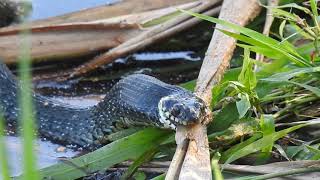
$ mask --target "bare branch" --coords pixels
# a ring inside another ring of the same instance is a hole
[[[197,83],[195,94],[204,100],[209,105],[212,98],[211,90],[221,79],[225,71],[229,67],[229,63],[236,45],[236,40],[216,30],[213,35],[201,68]],[[179,137],[190,140],[187,152],[180,172],[179,179],[212,179],[210,161],[210,155],[207,134],[205,124],[208,122],[212,119],[209,113],[205,119],[205,123],[203,124],[198,124],[187,128],[187,134],[184,129],[178,128],[176,134],[177,143],[183,141]],[[256,0],[240,0],[236,1],[232,0],[225,0],[222,6],[219,18],[239,25],[244,26],[259,13],[260,7]],[[176,177],[171,177],[167,175],[165,179],[173,179]],[[216,26],[220,29],[227,29],[219,25]],[[188,137],[182,137],[185,133]],[[178,170],[180,168],[174,167]],[[226,30],[230,31],[232,30],[228,29]]]

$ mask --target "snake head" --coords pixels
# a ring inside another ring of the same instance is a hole
[[[172,95],[166,96],[161,98],[158,105],[159,115],[159,121],[164,124],[165,127],[175,129],[177,125],[188,125],[193,124],[201,120],[201,117],[206,114],[208,109],[204,101],[201,99],[195,96],[190,96],[182,97],[182,96],[178,94],[176,95]]]

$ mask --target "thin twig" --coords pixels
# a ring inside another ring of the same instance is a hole
[[[185,136],[186,138],[186,134],[183,134],[183,137],[177,137],[176,135],[176,142],[177,144],[176,151],[172,160],[169,168],[166,174],[166,180],[171,180],[178,179],[181,169],[188,147],[189,143],[188,139],[184,138]],[[185,133],[186,133],[186,129],[182,126],[179,126],[178,129],[181,128],[183,128]],[[181,129],[180,131],[182,131]]]
[[[318,172],[320,171],[320,167],[310,167],[306,168],[299,168],[286,171],[274,173],[267,174],[253,177],[243,178],[240,180],[261,180],[270,179],[278,177],[282,177],[292,175],[306,173],[314,172]]]

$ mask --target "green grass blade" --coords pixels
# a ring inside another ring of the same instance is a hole
[[[1,114],[0,115],[0,179],[7,180],[11,179],[10,178],[10,172],[8,163],[8,159],[7,157],[5,141],[4,136],[4,120]],[[2,174],[2,179],[1,177]]]
[[[279,28],[279,34],[282,40],[283,38],[284,40],[284,32],[283,34],[286,23],[286,20],[283,20],[280,25]]]
[[[242,27],[226,21],[215,18],[208,16],[180,9],[180,11],[181,11],[199,18],[213,23],[216,23],[239,32],[256,40],[274,49],[277,49],[284,54],[291,60],[301,66],[312,67],[313,65],[309,62],[308,62],[302,57],[297,53],[293,46],[288,42],[281,43],[278,41],[267,36],[250,29]]]
[[[293,3],[287,3],[289,4],[285,4],[280,6],[272,7],[274,6],[264,6],[264,7],[272,9],[277,8],[277,9],[282,8],[280,9],[287,8],[293,8],[303,11],[308,14],[310,14],[310,10],[309,9],[302,6],[297,5],[299,4]]]
[[[239,93],[238,96],[241,99],[238,101],[236,101],[236,106],[238,111],[239,117],[240,119],[244,117],[248,111],[250,109],[251,105],[249,98],[249,96],[250,95],[246,94]]]
[[[149,150],[136,159],[133,163],[128,169],[125,173],[125,174],[121,176],[121,180],[131,179],[130,178],[131,176],[132,178],[132,176],[142,164],[151,160],[157,152],[157,149],[155,148],[150,150]]]
[[[310,0],[310,4],[313,15],[313,17],[312,17],[314,21],[315,27],[316,25],[319,29],[320,27],[319,28],[318,18],[319,14],[318,13],[317,1],[315,0]]]
[[[272,115],[262,115],[260,120],[260,124],[261,130],[263,134],[263,137],[267,136],[271,134],[275,133],[275,126],[274,119]],[[257,161],[255,164],[265,164],[271,156],[272,148],[273,148],[274,142],[263,148],[261,150],[261,154],[258,156]]]
[[[311,86],[309,85],[296,82],[292,81],[288,81],[286,82],[291,83],[304,88],[310,91],[316,95],[316,96],[320,97],[320,89],[316,87]]]
[[[214,177],[215,180],[222,180],[224,179],[222,174],[221,171],[219,163],[218,163],[221,156],[219,152],[215,153],[215,154],[211,161],[211,164]]]
[[[318,12],[317,8],[318,9],[317,5],[317,1],[315,0],[310,0],[310,4],[312,12],[315,17],[318,17],[319,16]]]
[[[228,151],[223,152],[221,157],[220,160],[222,163],[227,161],[232,155],[238,151],[239,151],[243,148],[251,144],[262,137],[262,134],[259,133],[254,135],[251,138],[247,139],[247,140],[235,145],[227,150]]]
[[[59,180],[76,179],[101,170],[105,170],[115,164],[128,160],[133,160],[139,158],[143,154],[148,151],[155,148],[170,136],[172,134],[167,131],[159,129],[149,128],[145,128],[145,129],[127,137],[120,139],[109,144],[95,151],[74,159],[69,160],[40,170],[39,171],[41,178],[46,179],[55,179]],[[21,179],[21,175],[20,177],[16,177],[16,179]]]
[[[23,150],[24,168],[24,179],[29,180],[35,180],[40,179],[36,170],[36,157],[34,153],[35,152],[33,148],[35,135],[35,129],[33,107],[32,98],[31,81],[30,64],[31,60],[30,55],[30,46],[31,48],[30,33],[26,30],[21,33],[21,39],[22,41],[20,49],[21,53],[19,59],[19,75],[21,84],[21,88],[19,92],[19,105],[21,109],[19,116],[19,121],[22,126],[23,146],[24,152]]]
[[[256,46],[252,46],[244,44],[239,44],[239,43],[236,45],[245,49],[246,48],[256,53],[264,55],[264,56],[272,59],[275,60],[281,59],[285,57],[283,54],[279,53],[278,52],[273,50],[274,49],[260,47]]]
[[[239,41],[252,45],[254,46],[250,46],[243,44],[239,44],[237,45],[244,48],[248,48],[253,51],[260,54],[264,54],[263,55],[273,59],[277,59],[284,58],[284,57],[291,58],[291,56],[289,56],[285,53],[284,53],[277,48],[274,48],[266,45],[256,40],[246,36],[239,34],[223,30],[219,30],[222,32],[227,35],[236,39]]]
[[[165,180],[165,174],[162,174],[158,176],[151,179],[152,180]]]
[[[256,46],[264,48],[269,48],[269,46],[264,44],[265,43],[261,43],[261,42],[254,39],[250,37],[240,34],[228,31],[221,29],[215,28],[217,29],[225,34],[238,40],[239,41],[240,41]]]
[[[320,66],[316,67],[304,68],[296,68],[292,70],[286,72],[280,73],[275,74],[267,78],[263,78],[260,80],[264,81],[279,82],[287,81],[294,77],[304,74],[309,73],[320,72]]]
[[[221,111],[220,110],[216,116],[215,114],[214,121],[211,123],[210,123],[207,129],[209,134],[216,132],[223,131],[229,128],[231,125],[232,124],[239,119],[239,116],[237,108],[235,103],[230,103],[223,107]]]
[[[306,126],[306,124],[302,124],[300,125],[294,126],[277,132],[266,136],[240,149],[227,158],[227,159],[224,164],[228,164],[240,158],[256,152],[262,150],[262,149],[267,147],[275,141],[283,137],[289,133],[305,126]]]
[[[250,53],[249,49],[244,49],[244,56],[243,61],[242,70],[238,77],[239,82],[240,82],[245,85],[245,86],[248,91],[249,92],[253,91],[256,86],[257,82],[256,75],[254,71],[254,62],[250,57]]]
[[[289,21],[297,22],[299,19],[300,18],[296,15],[292,13],[282,10],[283,9],[272,8],[271,13],[272,11],[272,14],[276,17],[281,17],[288,20]]]

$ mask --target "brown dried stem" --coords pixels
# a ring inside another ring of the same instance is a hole
[[[187,139],[189,139],[189,143],[182,167],[177,166],[181,163],[175,163],[170,165],[169,172],[174,171],[179,172],[179,179],[212,179],[210,163],[210,155],[205,123],[203,124],[197,124],[191,127],[178,127],[176,135],[178,149],[183,146]],[[236,45],[236,40],[216,30],[213,35],[201,68],[197,83],[195,94],[204,100],[209,105],[212,98],[211,90],[221,79],[225,71],[229,65],[229,63]],[[225,0],[222,6],[219,18],[239,25],[244,26],[259,13],[260,7],[256,0],[240,0],[236,1],[232,0]],[[178,179],[177,176],[172,176],[171,174],[167,174],[166,179]],[[180,154],[175,154],[176,159],[183,159],[183,157],[176,157],[185,153],[177,152]],[[210,115],[204,118],[206,123],[212,119]],[[218,25],[216,26],[220,29],[226,29]],[[228,31],[232,31],[233,30],[227,29]]]

